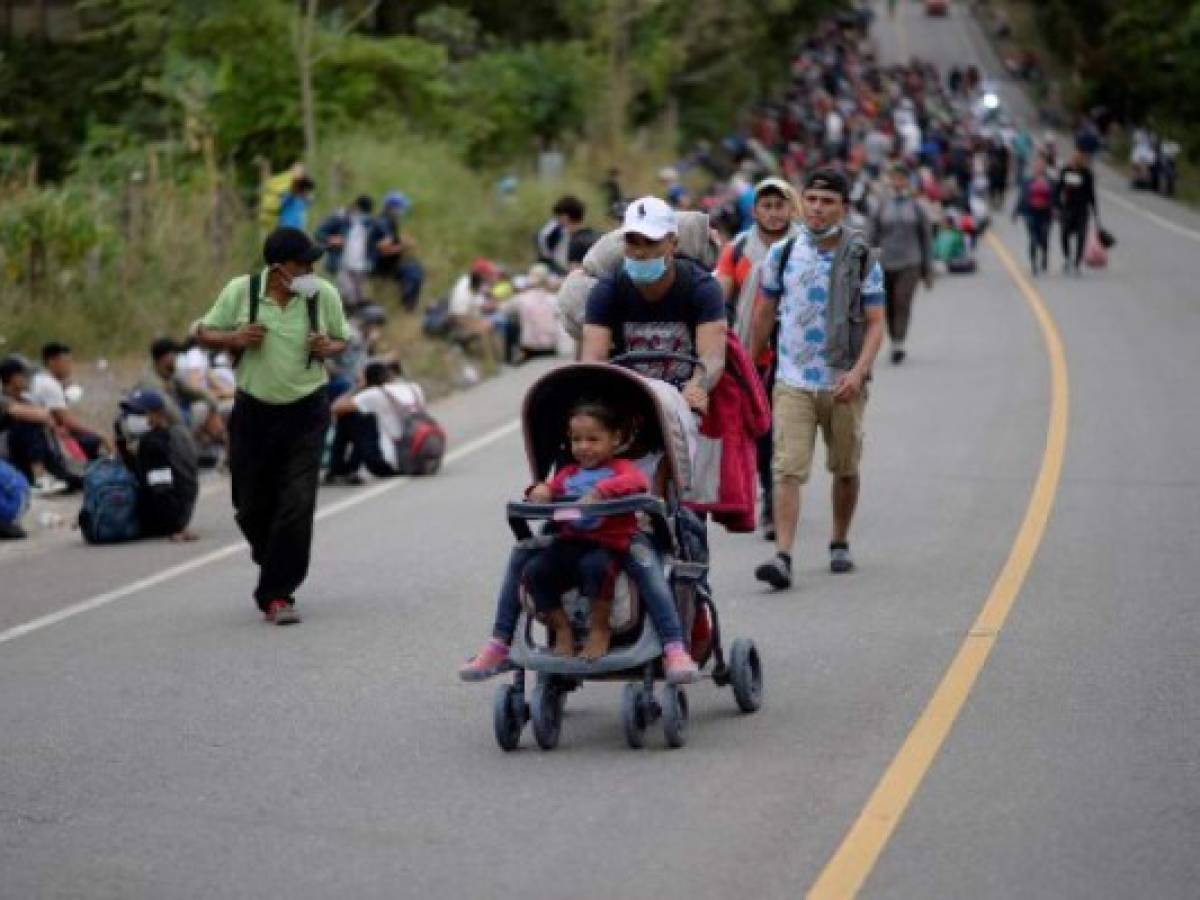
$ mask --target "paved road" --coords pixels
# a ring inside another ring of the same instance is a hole
[[[459,685],[452,669],[483,638],[508,543],[502,503],[525,482],[521,444],[510,424],[532,367],[453,399],[441,410],[462,453],[441,477],[375,492],[327,491],[301,628],[262,626],[247,599],[251,570],[218,497],[203,510],[201,546],[68,550],[0,558],[0,632],[98,596],[114,601],[0,643],[0,897],[591,898],[797,898],[816,880],[934,691],[1009,554],[1042,459],[1050,401],[1047,354],[1027,303],[988,249],[977,277],[944,281],[918,302],[909,363],[879,368],[869,411],[864,496],[854,538],[861,571],[841,579],[824,572],[828,480],[814,479],[801,536],[799,591],[768,595],[749,575],[768,548],[755,537],[716,535],[714,584],[729,635],[753,635],[765,656],[769,696],[759,715],[740,716],[727,692],[695,686],[691,742],[684,751],[628,751],[618,728],[616,688],[592,685],[572,697],[560,750],[500,753],[490,734],[490,688]],[[865,897],[1190,897],[1200,876],[1200,715],[1197,425],[1193,392],[1200,370],[1196,242],[1125,208],[1105,211],[1121,242],[1108,272],[1071,281],[1055,274],[1037,283],[1065,338],[1071,401],[1066,461],[1051,524],[1015,608],[962,714],[864,888]],[[947,63],[974,53],[960,17],[928,23],[905,3],[904,42]],[[191,570],[134,592],[124,586],[182,563]],[[1000,222],[1001,240],[1022,259],[1020,234]],[[899,31],[881,29],[885,51],[900,46]]]

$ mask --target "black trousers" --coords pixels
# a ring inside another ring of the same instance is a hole
[[[34,478],[33,465],[40,464],[51,475],[65,482],[71,489],[76,490],[82,487],[82,478],[70,472],[56,442],[52,437],[47,427],[36,423],[12,421],[8,430],[9,451],[12,464],[33,484]]]
[[[392,477],[399,474],[384,458],[380,447],[378,423],[374,415],[358,412],[354,412],[338,417],[334,441],[331,452],[330,474],[339,476],[355,474],[364,465],[374,477]]]
[[[272,599],[290,600],[308,573],[323,440],[331,419],[325,388],[290,404],[267,404],[239,391],[229,420],[230,464],[233,501],[238,525],[250,545],[254,562],[261,568],[254,598],[263,611]]]
[[[1064,213],[1060,223],[1061,245],[1065,262],[1072,262],[1075,268],[1079,268],[1083,253],[1090,215],[1085,209],[1082,213],[1069,211]],[[1074,239],[1074,251],[1072,254],[1072,243]]]

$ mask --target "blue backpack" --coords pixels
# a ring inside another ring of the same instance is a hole
[[[15,524],[24,512],[27,506],[29,497],[29,485],[22,473],[0,458],[0,524]]]
[[[84,475],[84,491],[83,504],[79,514],[79,525],[84,538],[90,544],[116,543],[134,540],[140,536],[140,526],[138,518],[138,484],[135,476],[117,460],[102,458],[89,464]]]

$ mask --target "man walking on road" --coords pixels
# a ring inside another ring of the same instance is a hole
[[[779,178],[767,178],[755,187],[753,212],[754,226],[726,245],[717,261],[716,276],[722,288],[731,323],[739,339],[745,346],[749,346],[762,262],[771,246],[798,233],[798,226],[794,223],[799,209],[794,190],[789,183]],[[774,540],[771,458],[773,453],[773,439],[769,430],[757,443],[758,455],[757,465],[764,498],[762,516],[762,523],[767,540]],[[769,351],[754,361],[765,381],[769,393],[773,379],[773,362]]]
[[[238,391],[230,421],[230,466],[236,519],[261,570],[254,598],[268,621],[281,625],[299,623],[293,595],[308,571],[322,448],[330,417],[323,360],[339,355],[345,349],[347,328],[339,295],[333,285],[312,274],[313,265],[324,253],[301,230],[281,227],[270,234],[264,245],[265,268],[260,273],[236,277],[224,288],[213,307],[194,329],[201,346],[240,353],[237,374]]]
[[[879,206],[871,222],[872,244],[880,248],[880,260],[884,273],[886,325],[892,346],[891,359],[894,364],[901,364],[906,357],[905,343],[911,318],[911,313],[918,282],[923,280],[928,290],[933,285],[932,254],[932,236],[928,220],[920,204],[913,195],[911,174],[903,163],[895,163],[889,173],[890,193]]]
[[[775,245],[765,258],[751,347],[755,357],[765,351],[777,321],[779,326],[777,376],[774,392],[774,504],[777,555],[756,569],[756,578],[780,590],[792,585],[792,552],[800,515],[801,488],[809,477],[818,428],[825,441],[829,469],[832,474],[833,535],[830,547],[832,572],[845,574],[854,568],[847,538],[858,497],[867,381],[883,337],[884,280],[882,271],[861,233],[843,226],[850,186],[840,171],[819,168],[807,177],[802,195],[804,234]]]

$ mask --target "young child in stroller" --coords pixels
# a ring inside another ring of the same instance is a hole
[[[520,548],[514,553],[498,604],[497,625],[490,641],[458,671],[462,680],[481,680],[504,671],[519,605],[518,590],[523,580],[551,634],[553,653],[566,656],[575,655],[574,633],[561,601],[562,593],[575,586],[590,602],[589,633],[580,656],[593,661],[608,653],[610,638],[611,589],[614,579],[622,568],[633,578],[662,641],[664,675],[672,684],[694,681],[699,670],[684,645],[681,626],[665,579],[633,513],[603,518],[586,516],[560,526],[551,545],[528,558]],[[578,404],[571,412],[568,425],[569,445],[575,464],[561,468],[552,479],[529,488],[527,500],[544,503],[568,498],[576,499],[582,504],[647,492],[650,483],[635,463],[618,455],[628,441],[628,429],[614,410],[601,402],[589,401]]]

